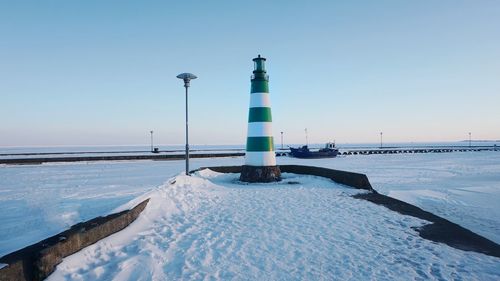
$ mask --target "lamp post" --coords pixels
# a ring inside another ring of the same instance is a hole
[[[283,131],[281,131],[281,149],[284,149],[283,144]]]
[[[151,137],[151,152],[155,151],[154,150],[153,145],[153,130],[150,131]]]
[[[305,128],[305,132],[306,142],[306,146],[308,146],[308,133],[307,128]]]
[[[383,132],[380,132],[380,148],[384,147],[383,146],[382,137],[383,139]]]
[[[185,174],[189,176],[189,151],[188,130],[188,88],[190,85],[190,80],[195,79],[198,77],[193,74],[189,73],[183,73],[176,76],[176,77],[183,80],[184,81],[185,93],[186,105],[185,103],[186,109],[186,120],[185,124],[186,128],[186,133],[185,131],[186,137],[185,155],[186,163],[186,169]]]
[[[469,137],[469,147],[471,147],[471,132],[468,133]]]

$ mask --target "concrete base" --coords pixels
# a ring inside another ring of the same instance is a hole
[[[281,179],[281,172],[279,166],[253,166],[243,165],[241,170],[240,181],[252,183],[264,183],[280,181]]]

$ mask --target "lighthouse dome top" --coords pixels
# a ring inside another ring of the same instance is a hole
[[[263,63],[267,60],[259,54],[258,57],[253,59],[254,65],[254,69],[253,74],[254,72],[255,77],[260,76],[261,79],[267,79],[266,76],[265,63]],[[254,79],[254,77],[251,78]]]
[[[258,57],[253,59],[253,61],[262,60],[262,61],[266,61],[266,58],[262,57],[261,56],[259,53]]]

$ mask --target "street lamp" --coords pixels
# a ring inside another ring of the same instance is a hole
[[[153,145],[153,130],[150,131],[151,137],[151,152],[155,151],[154,150]]]
[[[380,148],[382,148],[383,147],[382,142],[383,132],[380,132]]]
[[[469,137],[469,147],[471,147],[471,132],[468,133]]]
[[[186,107],[186,143],[185,150],[186,168],[186,172],[185,170],[186,175],[189,175],[189,151],[188,130],[188,88],[190,85],[190,80],[195,79],[198,77],[193,74],[189,73],[183,73],[176,76],[176,77],[183,80],[184,82],[185,91]]]
[[[283,146],[283,133],[281,130],[281,149],[285,148]]]

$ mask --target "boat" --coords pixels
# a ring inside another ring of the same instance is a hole
[[[326,144],[324,148],[320,149],[317,151],[312,151],[308,148],[308,144],[298,148],[294,148],[290,147],[290,154],[292,157],[301,158],[331,158],[336,157],[339,153],[338,149],[336,148],[335,147],[335,143],[329,143]]]

